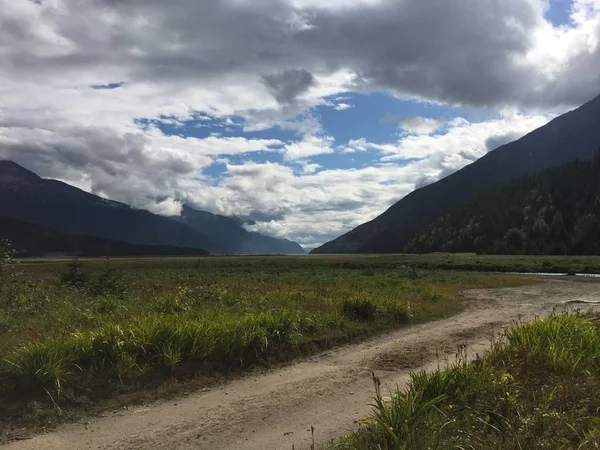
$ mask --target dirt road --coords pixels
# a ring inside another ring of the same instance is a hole
[[[467,311],[451,318],[404,329],[375,338],[361,344],[343,347],[317,355],[285,368],[274,370],[258,377],[250,377],[232,382],[219,388],[182,399],[91,419],[87,422],[65,426],[55,432],[8,444],[5,450],[57,449],[66,450],[99,449],[261,449],[309,449],[311,437],[310,427],[314,425],[316,442],[325,442],[353,429],[355,420],[368,414],[373,392],[371,373],[372,369],[390,389],[407,381],[409,372],[419,369],[433,369],[447,360],[453,361],[458,345],[466,343],[471,354],[482,353],[489,344],[492,336],[515,321],[549,313],[556,307],[561,310],[565,301],[600,301],[600,284],[559,279],[546,279],[535,285],[519,288],[467,291]]]

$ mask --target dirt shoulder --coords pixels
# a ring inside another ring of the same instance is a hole
[[[368,414],[372,395],[371,371],[375,372],[387,389],[405,384],[411,371],[434,368],[454,359],[458,345],[466,344],[471,355],[485,351],[494,335],[518,320],[525,320],[569,307],[562,303],[569,300],[600,301],[600,283],[560,279],[543,279],[537,284],[524,287],[487,290],[473,290],[465,293],[467,305],[466,311],[451,318],[415,326],[386,334],[357,345],[350,345],[316,355],[284,368],[273,370],[257,377],[248,377],[185,398],[114,413],[63,427],[54,432],[11,443],[1,448],[13,450],[48,449],[261,449],[308,449],[311,442],[311,426],[315,427],[315,439],[319,442],[326,442],[353,428],[356,420]]]

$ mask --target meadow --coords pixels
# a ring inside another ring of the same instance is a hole
[[[379,449],[383,450],[460,449],[524,449],[543,448],[566,449],[596,449],[600,447],[600,384],[598,356],[600,352],[600,324],[598,316],[575,314],[561,314],[517,326],[501,337],[483,357],[471,364],[460,358],[452,367],[429,373],[414,373],[408,388],[391,394],[383,393],[379,381],[374,375],[375,390],[374,413],[363,421],[360,429],[331,445],[331,449],[344,450]]]
[[[64,420],[79,412],[143,402],[196,389],[244,372],[283,363],[299,356],[395,328],[446,317],[462,310],[460,291],[471,288],[523,285],[524,280],[512,276],[437,269],[434,265],[408,266],[403,256],[350,256],[154,258],[67,260],[14,260],[5,255],[1,266],[0,291],[0,418],[3,428],[30,423]]]

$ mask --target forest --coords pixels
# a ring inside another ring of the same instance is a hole
[[[529,175],[476,194],[465,203],[427,225],[415,234],[404,249],[408,253],[453,252],[475,252],[481,254],[532,254],[583,255],[600,254],[600,150],[591,160],[577,161]]]

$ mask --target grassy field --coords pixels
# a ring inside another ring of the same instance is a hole
[[[396,450],[447,449],[525,449],[542,448],[565,449],[600,449],[600,363],[600,325],[598,317],[563,314],[515,327],[482,358],[472,364],[458,361],[453,367],[431,373],[414,373],[409,388],[384,398],[378,379],[374,377],[376,392],[373,415],[363,421],[359,431],[345,437],[330,448],[340,450],[392,449]]]
[[[466,288],[523,285],[523,280],[510,276],[415,268],[402,265],[402,257],[312,257],[241,257],[84,260],[75,265],[73,261],[47,260],[3,261],[0,288],[0,416],[5,425],[61,412],[65,418],[69,412],[100,405],[145,401],[173,392],[184,392],[223,377],[254,367],[279,363],[320,349],[405,325],[446,317],[461,311],[460,291]]]
[[[436,253],[423,255],[397,254],[365,255],[315,255],[293,256],[255,256],[205,257],[200,259],[171,257],[157,258],[126,258],[114,259],[115,263],[137,268],[161,266],[168,260],[171,268],[188,267],[195,262],[199,268],[239,270],[245,271],[278,270],[363,269],[389,269],[393,270],[408,267],[419,269],[452,270],[490,272],[549,273],[571,273],[600,274],[600,256],[541,256],[519,255],[485,255]],[[24,260],[30,266],[41,264],[44,272],[50,263],[64,264],[64,260],[38,259]],[[88,261],[98,261],[96,258]]]

